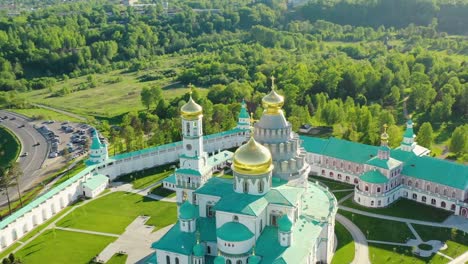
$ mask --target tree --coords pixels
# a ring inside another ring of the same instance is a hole
[[[7,198],[8,205],[9,209],[9,214],[11,214],[11,203],[9,194],[9,190],[8,190],[11,185],[12,181],[12,179],[11,179],[7,169],[2,167],[0,167],[0,190],[4,192]]]
[[[141,101],[144,106],[149,110],[152,103],[151,90],[149,87],[144,87],[141,91],[140,95],[141,97]]]
[[[20,189],[20,179],[22,178],[23,174],[23,172],[18,162],[13,162],[10,166],[8,170],[8,175],[9,173],[10,177],[15,183],[19,197],[21,207],[23,206],[22,197]]]
[[[466,154],[468,151],[468,125],[463,125],[465,126],[460,126],[456,128],[452,134],[449,147],[449,150],[457,154],[465,152]]]
[[[428,122],[426,122],[422,124],[417,135],[417,140],[418,144],[424,147],[429,148],[431,147],[433,139],[433,129],[430,123]]]

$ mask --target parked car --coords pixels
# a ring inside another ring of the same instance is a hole
[[[28,156],[28,152],[24,152],[21,156],[24,157]]]

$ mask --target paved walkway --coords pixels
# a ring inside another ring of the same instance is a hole
[[[354,259],[352,263],[355,264],[370,264],[368,245],[366,238],[359,228],[347,218],[339,214],[336,215],[336,220],[344,226],[351,234],[355,243],[355,255]]]
[[[466,264],[464,263],[468,262],[468,252],[465,252],[465,253],[454,259],[450,262],[448,263],[451,264]]]
[[[418,241],[423,241],[412,225],[410,223],[406,222],[406,223],[410,230]]]
[[[57,229],[67,231],[82,233],[97,235],[107,236],[114,237],[118,237],[121,235],[115,234],[102,232],[98,232],[94,231],[80,229],[70,228],[59,227],[55,227],[55,229]]]
[[[114,186],[110,189],[113,191],[122,191],[129,192],[137,194],[148,197],[152,199],[157,200],[168,202],[176,202],[176,197],[164,197],[150,193],[151,189],[158,185],[158,184],[162,183],[162,180],[161,180],[143,189],[134,189],[131,183],[115,182],[112,185]]]
[[[66,115],[70,116],[82,121],[86,121],[87,119],[83,117],[73,113],[59,109],[52,107],[44,105],[32,103],[32,105],[37,107],[46,109],[60,113]]]
[[[341,198],[338,202],[338,204],[339,204],[350,198],[354,195],[354,192],[351,193]],[[341,206],[338,207],[341,208]]]
[[[145,216],[138,216],[132,223],[128,225],[124,233],[114,242],[110,244],[98,255],[97,259],[105,263],[116,253],[122,252],[128,255],[126,263],[135,263],[154,252],[154,251],[151,247],[152,242],[159,240],[173,225],[165,227],[153,233],[154,226],[149,226],[145,224],[149,217]]]

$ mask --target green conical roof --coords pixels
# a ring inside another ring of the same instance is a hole
[[[186,201],[180,206],[179,211],[179,218],[182,219],[195,219],[197,214],[196,207],[189,202],[187,201]]]
[[[204,246],[198,243],[193,247],[193,254],[198,257],[204,256],[205,254],[205,250]]]
[[[279,229],[281,232],[290,232],[292,227],[292,222],[290,220],[287,215],[283,215],[278,221]]]
[[[250,118],[249,114],[246,107],[245,101],[243,99],[241,109],[239,114],[239,118]]]
[[[214,260],[214,264],[225,264],[225,258],[222,256],[217,256]]]
[[[97,131],[94,131],[93,136],[93,138],[92,143],[90,148],[94,150],[96,150],[100,149],[102,145],[99,139]]]

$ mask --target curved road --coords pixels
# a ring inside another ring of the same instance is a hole
[[[336,220],[344,226],[351,234],[355,243],[355,255],[354,259],[352,263],[355,264],[370,264],[368,245],[366,238],[359,228],[353,223],[350,220],[339,214],[336,215]]]
[[[46,139],[30,124],[26,118],[20,115],[2,110],[0,110],[0,116],[2,119],[0,125],[4,126],[14,133],[21,143],[21,151],[18,160],[22,169],[24,174],[20,181],[20,188],[22,192],[32,186],[39,175],[39,170],[47,156],[48,145]],[[17,197],[17,192],[16,188],[9,188],[10,198]],[[3,205],[7,202],[6,197],[3,193],[0,197],[0,205]],[[22,157],[20,156],[27,151],[28,156]],[[8,120],[3,120],[4,116],[8,116]],[[35,146],[33,145],[39,142],[40,146]],[[10,120],[13,116],[16,120]],[[19,128],[22,125],[26,126]]]

